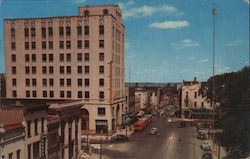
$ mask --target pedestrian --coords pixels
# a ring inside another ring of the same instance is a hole
[[[158,131],[157,135],[159,138],[160,133]]]

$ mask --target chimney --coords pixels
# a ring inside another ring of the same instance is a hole
[[[196,77],[194,77],[194,82],[196,82]]]

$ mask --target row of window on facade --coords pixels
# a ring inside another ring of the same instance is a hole
[[[71,74],[72,72],[72,67],[70,66],[60,66],[59,69],[59,73],[62,74]],[[90,66],[77,66],[77,74],[83,74],[83,69],[84,67],[84,72],[86,75],[90,73]],[[31,74],[36,74],[37,72],[37,67],[35,66],[26,66],[25,69],[25,74],[27,75],[33,73]],[[42,74],[47,74],[47,73],[52,74],[56,73],[54,71],[54,67],[52,66],[42,66]],[[99,74],[103,75],[104,73],[104,66],[99,66]],[[17,74],[17,68],[16,66],[12,66],[12,74],[15,75]]]
[[[83,98],[88,99],[90,98],[90,91],[77,91],[77,98],[81,98],[85,97]],[[54,95],[54,91],[42,91],[42,97],[45,98],[52,98],[56,97]],[[72,96],[72,92],[70,91],[60,91],[60,98],[71,98]],[[37,97],[37,91],[34,90],[32,91],[29,90],[25,92],[25,96],[28,98],[33,97]],[[104,99],[105,95],[104,97],[104,91],[99,91],[99,98],[100,100]],[[17,97],[17,90],[13,90],[12,93],[12,95],[13,97]]]
[[[61,78],[60,77],[59,83],[60,87],[65,87],[63,86],[71,87],[72,83],[72,79],[68,78],[67,79]],[[82,78],[78,78],[77,81],[77,86],[82,87],[83,85],[83,81],[84,81],[84,85],[85,87],[89,87],[90,85],[90,80],[89,78],[85,78],[84,80]],[[37,79],[33,78],[33,79],[26,78],[25,81],[25,86],[28,87],[32,86],[35,87],[37,86]],[[53,87],[54,85],[54,79],[52,78],[48,79],[44,78],[42,80],[42,86],[46,87],[48,86]],[[105,82],[103,78],[100,78],[99,81],[99,85],[100,87],[104,87]],[[17,86],[17,81],[14,77],[12,80],[12,86],[15,87]]]
[[[58,32],[60,37],[61,36],[65,36],[63,35],[70,36],[71,36],[71,27],[69,26],[65,26],[67,27],[60,26]],[[47,34],[50,37],[54,36],[53,35],[53,27],[47,27],[49,28],[43,27],[41,29],[41,36],[42,38],[46,38]],[[83,34],[83,27],[84,29],[84,35],[89,35],[90,33],[90,27],[86,25],[87,26],[81,27],[83,26],[77,26],[77,35],[80,36]],[[36,28],[32,27],[34,28],[24,28],[24,38],[29,37],[29,32],[32,38],[36,36]],[[99,35],[104,35],[104,25],[99,25]],[[14,37],[16,36],[16,32],[15,28],[11,28],[11,36]]]
[[[19,148],[17,151],[16,149],[16,153],[15,156],[17,157],[14,157],[14,153],[13,152],[9,153],[7,158],[4,157],[6,156],[1,156],[1,159],[21,159],[21,151]]]
[[[59,53],[59,61],[62,62],[71,62],[71,60],[72,58],[70,53],[66,53],[66,54],[61,53],[60,55]],[[83,55],[84,57],[84,61],[88,62],[90,59],[90,54],[88,53],[77,53],[77,60],[78,62],[82,62],[83,60]],[[41,58],[42,62],[48,62],[46,61],[53,62],[54,60],[54,54],[42,54]],[[36,62],[37,57],[36,54],[25,54],[25,62]],[[99,61],[104,61],[104,53],[99,53]],[[11,58],[12,62],[16,62],[17,60],[15,53],[14,55],[13,53]]]
[[[90,48],[90,44],[89,40],[84,40],[84,47],[85,49],[89,49]],[[82,49],[83,47],[83,42],[82,40],[78,40],[77,43],[77,47],[78,49]],[[42,50],[46,50],[47,48],[47,42],[45,41],[43,41],[41,42]],[[48,49],[52,50],[54,48],[53,45],[53,41],[48,41]],[[25,50],[29,50],[30,48],[30,43],[28,42],[24,42],[24,46]],[[65,43],[64,41],[59,41],[59,47],[60,49],[64,49],[65,47],[64,45]],[[71,41],[66,41],[66,50],[67,49],[71,49]],[[99,48],[104,48],[104,40],[99,40]],[[31,48],[32,50],[36,50],[36,42],[31,42]],[[16,44],[15,42],[11,42],[11,48],[12,50],[16,50]]]

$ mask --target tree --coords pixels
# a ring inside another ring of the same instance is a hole
[[[218,139],[219,142],[224,146],[225,146],[229,154],[233,158],[238,157],[243,153],[250,151],[250,67],[246,67],[241,70],[237,72],[226,73],[224,74],[209,78],[208,82],[202,84],[201,90],[199,92],[207,97],[207,99],[212,100],[213,94],[212,95],[213,89],[213,77],[214,79],[214,101],[220,104],[217,109],[218,115],[218,126],[222,129],[222,133]],[[204,91],[206,87],[208,90]]]

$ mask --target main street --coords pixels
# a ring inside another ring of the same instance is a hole
[[[165,116],[160,118],[154,118],[153,122],[142,132],[136,132],[130,137],[128,142],[122,143],[111,143],[103,145],[103,157],[106,159],[195,159],[201,158],[202,154],[202,150],[200,148],[200,142],[196,139],[196,135],[195,128],[191,126],[187,126],[183,128],[178,128],[179,123],[173,122],[168,122],[168,120]],[[149,135],[148,130],[152,127],[156,127],[160,129],[160,136],[154,135]]]

